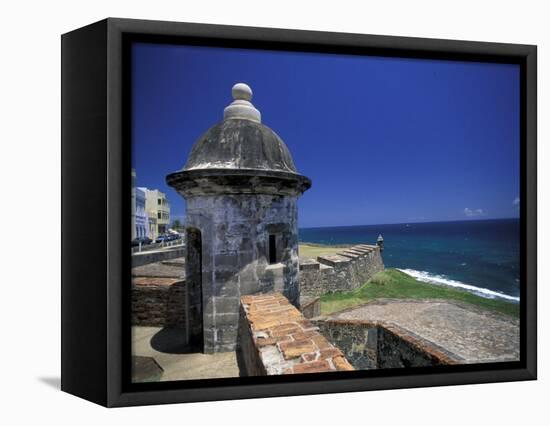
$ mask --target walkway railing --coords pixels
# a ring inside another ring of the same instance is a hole
[[[163,241],[159,243],[155,243],[144,245],[140,243],[139,246],[132,247],[132,253],[140,253],[140,252],[156,250],[166,248],[180,246],[184,246],[184,238],[179,239],[170,241]]]

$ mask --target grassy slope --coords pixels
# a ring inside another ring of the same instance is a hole
[[[519,305],[501,300],[483,298],[468,292],[447,287],[429,284],[421,282],[396,269],[387,269],[376,275],[363,286],[352,292],[340,292],[323,295],[321,299],[321,314],[327,314],[365,303],[370,300],[378,298],[397,298],[420,299],[428,298],[439,299],[450,299],[468,303],[516,317],[519,316]]]
[[[331,245],[333,246],[325,245],[320,245],[307,243],[303,243],[299,245],[299,256],[304,257],[316,259],[317,256],[334,254],[341,251],[346,247],[350,247],[349,245],[345,246],[346,245],[339,246]]]

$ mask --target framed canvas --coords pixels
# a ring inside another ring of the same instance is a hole
[[[120,406],[509,381],[536,380],[536,46],[149,21],[110,18],[62,35],[62,390],[106,406]]]

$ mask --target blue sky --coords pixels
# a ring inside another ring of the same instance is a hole
[[[231,102],[231,86],[237,82],[248,83],[254,91],[253,104],[262,112],[262,122],[280,135],[290,149],[299,172],[312,179],[313,185],[299,201],[299,227],[307,227],[460,220],[519,217],[519,69],[517,65],[322,54],[146,44],[135,44],[132,56],[132,161],[137,173],[137,184],[165,192],[171,202],[173,216],[183,218],[186,202],[164,182],[166,175],[183,167],[193,144],[207,129],[222,119],[224,107]]]

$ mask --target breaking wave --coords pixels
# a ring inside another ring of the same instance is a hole
[[[398,269],[398,270],[420,281],[428,283],[447,286],[464,289],[479,296],[492,299],[499,298],[517,302],[519,302],[520,298],[508,295],[488,289],[478,287],[454,280],[448,278],[443,275],[439,275],[431,274],[427,272],[410,269]]]

